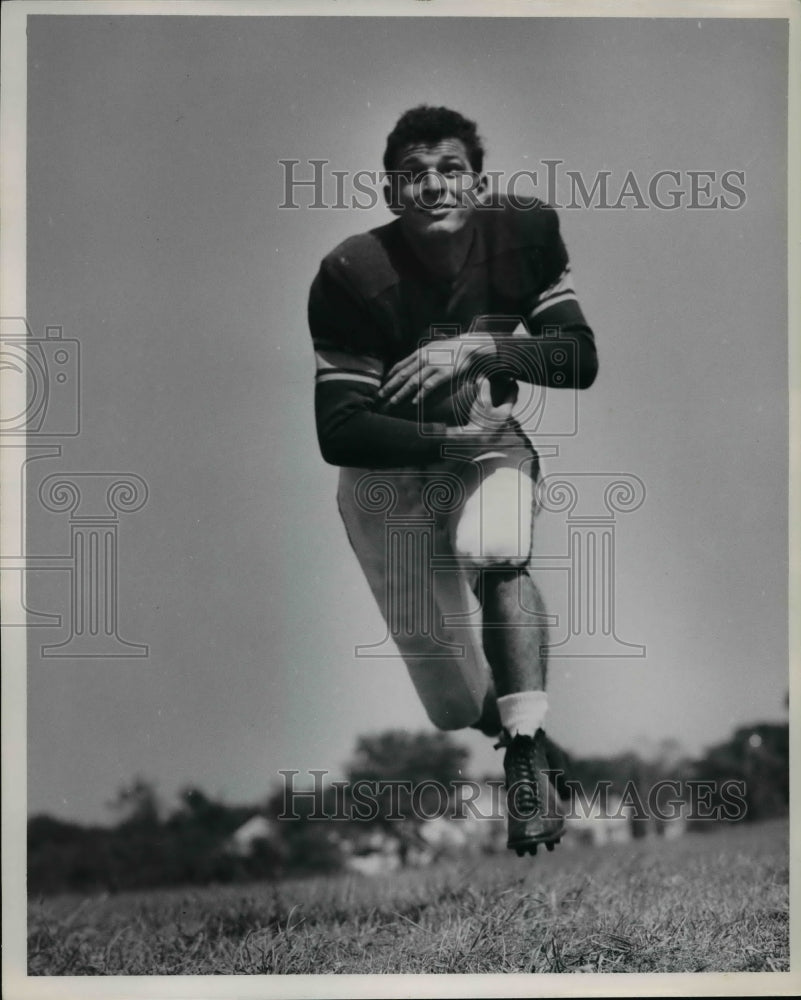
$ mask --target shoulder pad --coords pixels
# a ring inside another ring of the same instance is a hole
[[[555,210],[537,198],[517,198],[506,195],[498,195],[488,202],[487,207],[478,210],[483,217],[484,230],[488,245],[493,253],[497,253],[527,247],[542,247],[552,239],[554,231],[558,231],[558,222]]]
[[[338,245],[324,258],[322,267],[330,270],[353,291],[366,300],[374,298],[387,288],[397,283],[400,278],[388,252],[388,241],[391,237],[390,230],[392,223],[367,232],[350,237]]]

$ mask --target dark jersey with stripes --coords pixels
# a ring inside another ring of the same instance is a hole
[[[316,415],[318,436],[324,457],[333,464],[374,468],[424,465],[440,457],[444,424],[458,422],[459,407],[441,404],[428,412],[407,407],[405,412],[380,407],[376,394],[388,369],[430,339],[445,340],[473,330],[491,335],[497,353],[492,365],[496,382],[513,379],[548,386],[581,389],[592,382],[597,366],[594,338],[577,302],[556,212],[539,201],[522,204],[500,199],[475,210],[472,243],[461,272],[453,280],[442,280],[428,273],[406,242],[399,220],[344,241],[324,258],[310,291],[308,317],[317,360]],[[512,420],[509,427],[526,440]]]

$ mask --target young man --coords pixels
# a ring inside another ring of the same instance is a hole
[[[474,123],[448,108],[421,106],[404,113],[388,137],[384,160],[387,202],[396,220],[344,242],[325,257],[310,292],[309,321],[317,359],[315,407],[319,444],[325,461],[341,467],[338,503],[352,545],[431,720],[444,730],[473,725],[489,735],[500,735],[508,793],[508,846],[521,855],[543,843],[551,850],[563,831],[556,793],[548,779],[543,726],[547,706],[545,613],[541,597],[528,573],[538,457],[522,428],[512,417],[518,381],[571,389],[590,387],[598,370],[594,339],[576,300],[555,212],[541,203],[488,195],[481,142]]]

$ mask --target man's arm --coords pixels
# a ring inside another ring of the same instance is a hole
[[[318,441],[323,459],[333,465],[372,468],[388,468],[425,465],[442,458],[442,445],[457,442],[482,448],[495,441],[499,430],[492,428],[492,415],[479,426],[458,428],[439,422],[423,422],[382,412],[385,403],[377,397],[386,367],[377,355],[375,321],[349,292],[347,286],[324,266],[313,283],[309,304],[309,322],[314,342],[316,363],[315,412]]]
[[[380,469],[429,464],[443,457],[443,444],[469,444],[479,451],[494,447],[505,433],[513,404],[512,398],[495,403],[488,380],[479,384],[466,423],[458,427],[435,422],[423,423],[374,412],[380,380],[349,377],[324,369],[317,377],[315,404],[318,439],[323,457],[329,464]]]
[[[441,446],[446,436],[445,424],[423,424],[374,412],[381,377],[326,368],[318,369],[315,390],[315,413],[318,441],[323,459],[333,465],[378,468],[424,465],[439,458]],[[365,359],[351,356],[347,358],[350,367],[365,363]]]
[[[547,231],[543,255],[545,288],[528,304],[525,317],[527,330],[521,328],[512,335],[492,334],[501,369],[521,380],[550,387],[584,389],[592,385],[597,373],[598,365],[594,336],[582,313],[574,289],[567,251],[559,231],[558,217],[553,209],[541,208],[547,215]],[[568,365],[565,364],[564,351],[568,351]]]

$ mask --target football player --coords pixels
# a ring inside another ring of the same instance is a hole
[[[384,157],[386,200],[394,221],[345,241],[324,257],[309,296],[309,321],[317,362],[315,405],[318,440],[324,460],[341,467],[337,502],[353,548],[431,720],[443,730],[475,726],[505,747],[509,847],[521,855],[543,843],[551,850],[564,830],[556,793],[549,779],[543,723],[547,708],[545,610],[529,571],[539,460],[525,430],[512,416],[518,381],[566,389],[589,388],[598,370],[594,337],[579,308],[556,212],[538,200],[491,193],[483,169],[484,150],[474,122],[445,107],[419,106],[404,113],[388,137]]]

